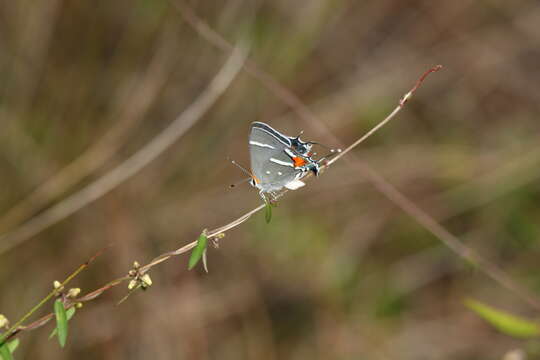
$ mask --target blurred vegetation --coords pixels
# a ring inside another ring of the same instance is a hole
[[[524,318],[537,319],[540,314],[450,251],[411,218],[403,214],[343,161],[297,192],[287,194],[274,209],[269,225],[261,212],[222,239],[219,250],[208,247],[209,275],[200,267],[187,272],[188,256],[173,259],[152,270],[153,287],[115,307],[128,288],[117,288],[79,310],[70,323],[68,344],[62,351],[48,336],[54,326],[21,335],[16,359],[360,359],[501,359],[510,349],[524,349],[531,358],[540,357],[540,341],[515,339],[493,329],[462,304],[469,297]],[[506,270],[515,280],[540,296],[539,225],[540,4],[536,0],[500,1],[354,1],[350,0],[264,1],[231,0],[222,2],[190,1],[197,15],[233,43],[249,37],[252,59],[300,97],[344,144],[350,144],[385,116],[425,69],[441,62],[446,69],[429,79],[395,121],[354,152],[468,245]],[[196,98],[228,57],[193,31],[173,5],[166,0],[107,1],[0,1],[0,227],[3,235],[107,172],[153,138]],[[127,273],[135,259],[142,263],[197,238],[203,229],[225,224],[261,203],[256,190],[246,185],[228,189],[244,175],[228,162],[227,156],[248,165],[247,132],[251,121],[266,121],[281,131],[334,146],[327,135],[307,126],[285,104],[253,78],[241,74],[213,109],[170,149],[135,176],[89,206],[0,255],[0,312],[15,321],[52,289],[52,280],[62,279],[109,242],[114,244],[72,283],[86,292]],[[95,166],[86,174],[75,172],[74,183],[42,193],[19,216],[11,210],[32,192],[87,151],[106,139],[105,153],[92,153]]]

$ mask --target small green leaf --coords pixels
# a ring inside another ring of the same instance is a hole
[[[15,339],[6,344],[11,354],[16,350],[19,345],[19,339]]]
[[[538,337],[540,334],[540,325],[527,319],[522,318],[500,310],[472,299],[465,300],[465,305],[479,316],[489,323],[498,330],[503,333],[518,338],[527,338]]]
[[[66,313],[67,319],[68,321],[72,318],[75,313],[76,310],[75,307],[72,307],[68,309],[67,308]],[[49,337],[49,340],[57,334],[57,328],[54,328]]]
[[[2,344],[4,345],[0,346],[0,357],[4,360],[14,360],[14,359],[8,347],[8,344]]]
[[[54,309],[56,320],[57,330],[59,343],[61,347],[64,347],[66,343],[68,331],[67,315],[63,304],[61,300],[57,299],[54,304]]]
[[[272,205],[267,200],[265,210],[265,217],[266,223],[270,223],[272,216]]]
[[[202,258],[203,254],[206,249],[208,240],[207,238],[206,231],[203,231],[199,237],[197,241],[197,244],[191,254],[188,265],[188,270],[192,270],[195,266],[200,260]]]

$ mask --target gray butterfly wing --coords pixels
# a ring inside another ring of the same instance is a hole
[[[294,168],[294,163],[290,156],[284,150],[291,147],[290,139],[267,125],[259,122],[254,122],[251,127],[251,131],[249,137],[249,144],[252,174],[257,178],[257,185],[265,192],[281,190],[288,183],[298,178],[302,171]]]

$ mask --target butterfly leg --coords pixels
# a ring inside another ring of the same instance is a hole
[[[268,192],[269,196],[268,196],[266,201],[271,204],[274,205],[277,203],[278,196],[279,195],[275,193],[277,192],[272,191]]]

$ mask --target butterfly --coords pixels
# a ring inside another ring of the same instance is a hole
[[[321,160],[315,160],[311,157],[313,154],[311,150],[315,142],[306,142],[301,140],[300,136],[292,137],[284,135],[265,123],[259,122],[253,122],[250,127],[249,140],[249,147],[251,166],[251,185],[259,189],[259,193],[266,202],[265,194],[270,194],[274,199],[277,192],[284,188],[295,190],[306,184],[300,180],[310,172],[318,176],[320,169],[320,164]]]

